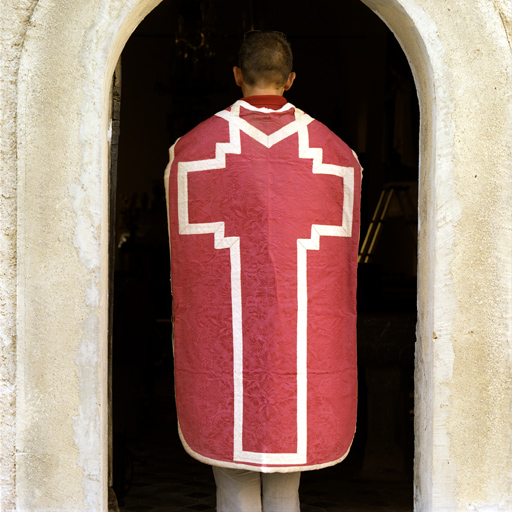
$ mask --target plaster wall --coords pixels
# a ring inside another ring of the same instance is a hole
[[[157,2],[78,1],[39,1],[34,10],[24,42],[18,80],[17,140],[18,200],[18,320],[16,438],[16,511],[64,511],[107,510],[107,280],[108,226],[107,139],[109,90],[114,64],[130,33]]]
[[[108,248],[107,117],[110,82],[115,63],[132,30],[160,0],[3,0],[1,18],[9,21],[0,43],[8,49],[0,58],[7,72],[0,81],[2,124],[0,195],[0,329],[2,374],[0,404],[3,423],[0,471],[2,510],[65,511],[106,510],[107,454],[107,274]],[[421,107],[421,136],[418,330],[417,359],[415,511],[512,511],[511,376],[511,275],[512,133],[511,6],[506,0],[363,0],[392,28],[410,61],[416,81]],[[17,322],[16,407],[13,401],[15,318]],[[14,299],[17,260],[17,312]]]
[[[1,2],[0,36],[0,369],[0,511],[13,509],[15,497],[15,425],[16,311],[16,173],[16,124],[17,78],[22,45],[35,0],[26,0],[15,3]]]
[[[512,510],[511,379],[511,234],[510,211],[511,199],[512,143],[510,2],[477,1],[403,2],[401,9],[386,2],[366,2],[391,26],[410,60],[417,83],[422,115],[419,254],[418,341],[416,355],[416,413],[415,510]],[[415,31],[420,32],[419,45],[410,42],[410,38]],[[431,90],[426,90],[423,81],[427,76]]]

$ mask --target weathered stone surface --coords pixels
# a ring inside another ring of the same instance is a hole
[[[1,370],[0,387],[0,510],[13,510],[15,505],[15,428],[16,318],[16,244],[17,230],[16,207],[16,121],[17,81],[20,57],[25,34],[36,0],[26,0],[15,2],[2,1],[0,9],[0,140],[0,366]]]
[[[416,377],[416,510],[510,510],[512,506],[511,485],[511,367],[510,322],[511,292],[510,181],[512,168],[511,103],[512,78],[510,36],[510,3],[475,0],[470,2],[400,2],[394,15],[391,3],[367,1],[390,25],[401,42],[415,72],[422,111],[422,165],[420,189],[419,278],[419,314]],[[422,42],[416,47],[408,40],[418,30]],[[407,33],[407,18],[415,24]],[[430,154],[429,132],[434,138]],[[425,70],[418,69],[418,62],[424,62]]]

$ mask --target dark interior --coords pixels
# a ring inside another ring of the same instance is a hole
[[[113,485],[123,510],[152,510],[155,492],[145,505],[143,487],[166,478],[151,463],[152,454],[158,453],[161,468],[178,463],[204,466],[185,455],[178,439],[174,405],[168,239],[163,174],[168,158],[168,148],[189,129],[242,96],[231,72],[243,34],[252,29],[275,29],[286,33],[294,51],[296,80],[286,99],[332,129],[356,151],[363,166],[361,246],[370,227],[379,228],[372,250],[361,258],[358,273],[358,347],[359,397],[357,433],[349,457],[335,468],[303,473],[302,487],[308,494],[303,511],[338,510],[314,491],[327,481],[354,510],[412,510],[414,355],[416,312],[416,253],[419,113],[415,86],[407,60],[391,31],[359,0],[307,0],[299,4],[286,0],[272,4],[267,0],[165,0],[135,29],[122,54],[122,77],[117,182],[112,191],[114,234],[112,238],[113,263],[113,348],[112,365],[114,453]],[[210,501],[197,497],[198,505],[183,505],[183,509],[212,510]],[[380,198],[382,221],[372,223]],[[168,475],[175,485],[179,471]],[[375,489],[388,489],[378,497]],[[366,496],[357,507],[359,494]]]

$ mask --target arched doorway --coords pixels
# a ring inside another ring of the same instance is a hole
[[[16,391],[16,400],[1,405],[15,433],[5,441],[6,473],[2,475],[2,500],[23,510],[107,510],[108,342],[108,108],[111,79],[117,60],[131,33],[159,0],[122,0],[82,2],[38,0],[7,8],[16,21],[7,38],[9,49],[7,116],[10,134],[16,132],[16,148],[9,146],[7,177],[17,185],[16,195],[5,199],[17,206],[17,220],[8,213],[4,233],[18,244],[7,256],[11,271],[1,279],[16,294],[16,316],[9,314],[9,322],[16,325],[16,350],[3,365],[8,369],[6,387]],[[421,107],[421,136],[419,209],[418,318],[415,381],[416,396],[415,503],[416,510],[456,510],[466,507],[510,509],[510,398],[508,394],[510,375],[510,253],[509,240],[510,170],[510,18],[503,2],[445,3],[439,0],[363,0],[392,29],[411,63]],[[8,333],[7,342],[13,346],[14,334]]]
[[[308,503],[325,503],[317,479],[350,482],[369,497],[368,505],[399,499],[389,505],[401,510],[412,510],[412,404],[416,307],[416,210],[418,166],[418,113],[413,80],[406,60],[391,32],[359,1],[346,2],[336,7],[316,3],[309,17],[294,17],[286,3],[272,10],[271,22],[268,8],[251,9],[240,2],[220,8],[212,3],[164,1],[147,17],[128,42],[123,53],[123,89],[116,225],[116,308],[114,330],[114,399],[116,458],[127,481],[116,485],[122,494],[130,482],[151,486],[151,478],[137,459],[151,467],[151,456],[161,462],[162,447],[182,453],[176,438],[173,397],[166,222],[161,172],[167,163],[167,148],[179,135],[238,98],[239,93],[232,80],[231,70],[242,29],[232,29],[256,22],[261,28],[277,28],[287,33],[293,45],[299,79],[287,98],[332,128],[357,151],[365,168],[362,237],[364,239],[382,193],[387,200],[390,191],[398,197],[385,214],[386,229],[368,263],[361,263],[359,310],[360,409],[358,431],[351,457],[336,469],[302,477]],[[378,490],[368,491],[355,475],[387,482]],[[409,200],[413,206],[405,212],[402,205]],[[210,497],[198,497],[194,498],[204,505]],[[137,492],[136,500],[142,500],[145,492]]]
[[[18,462],[16,478],[18,504],[21,508],[63,510],[107,507],[108,413],[108,197],[108,108],[112,71],[130,34],[159,1],[149,0],[84,5],[80,17],[57,2],[37,2],[37,15],[28,27],[18,78],[18,213],[20,220],[18,232],[19,305],[17,358],[20,370],[17,377],[18,401],[16,405]],[[454,160],[448,110],[432,112],[437,102],[448,105],[447,71],[441,59],[435,25],[415,3],[390,1],[374,3],[364,0],[390,25],[405,49],[412,66],[421,102],[422,142],[420,179],[419,312],[416,382],[417,406],[416,502],[426,509],[431,506],[432,493],[443,483],[448,502],[454,478],[440,478],[450,471],[432,473],[439,440],[447,440],[447,425],[433,432],[434,402],[443,389],[433,385],[447,379],[435,366],[433,341],[434,309],[437,323],[450,326],[453,320],[434,306],[449,292],[434,293],[434,268],[449,274],[451,258],[438,241],[436,197],[450,198],[453,190],[449,181],[437,186],[440,175],[435,173],[440,157],[435,151],[442,144],[444,162]],[[439,347],[449,370],[451,340]],[[451,206],[443,209],[443,220],[457,215]],[[454,223],[444,222],[441,235],[446,238]],[[70,37],[61,27],[73,27],[74,37]],[[53,458],[66,464],[43,464]],[[46,272],[49,264],[59,271]],[[58,429],[60,436],[46,435]],[[60,400],[51,400],[58,393]],[[36,495],[33,488],[42,488]],[[53,378],[58,367],[58,379]]]

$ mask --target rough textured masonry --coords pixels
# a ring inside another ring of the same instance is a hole
[[[0,510],[14,510],[15,494],[14,486],[15,478],[15,399],[16,347],[16,246],[17,231],[16,200],[17,181],[16,146],[17,78],[22,47],[29,20],[36,1],[1,2],[0,31],[0,181],[0,363],[1,367],[0,384]]]
[[[109,88],[115,64],[130,34],[159,0],[0,0],[0,365],[0,510],[68,512],[107,510],[107,409],[108,143],[107,139]],[[421,159],[420,164],[418,338],[416,353],[416,406],[415,511],[512,511],[512,233],[512,4],[507,0],[362,0],[394,31],[408,58],[415,77],[421,109]]]

